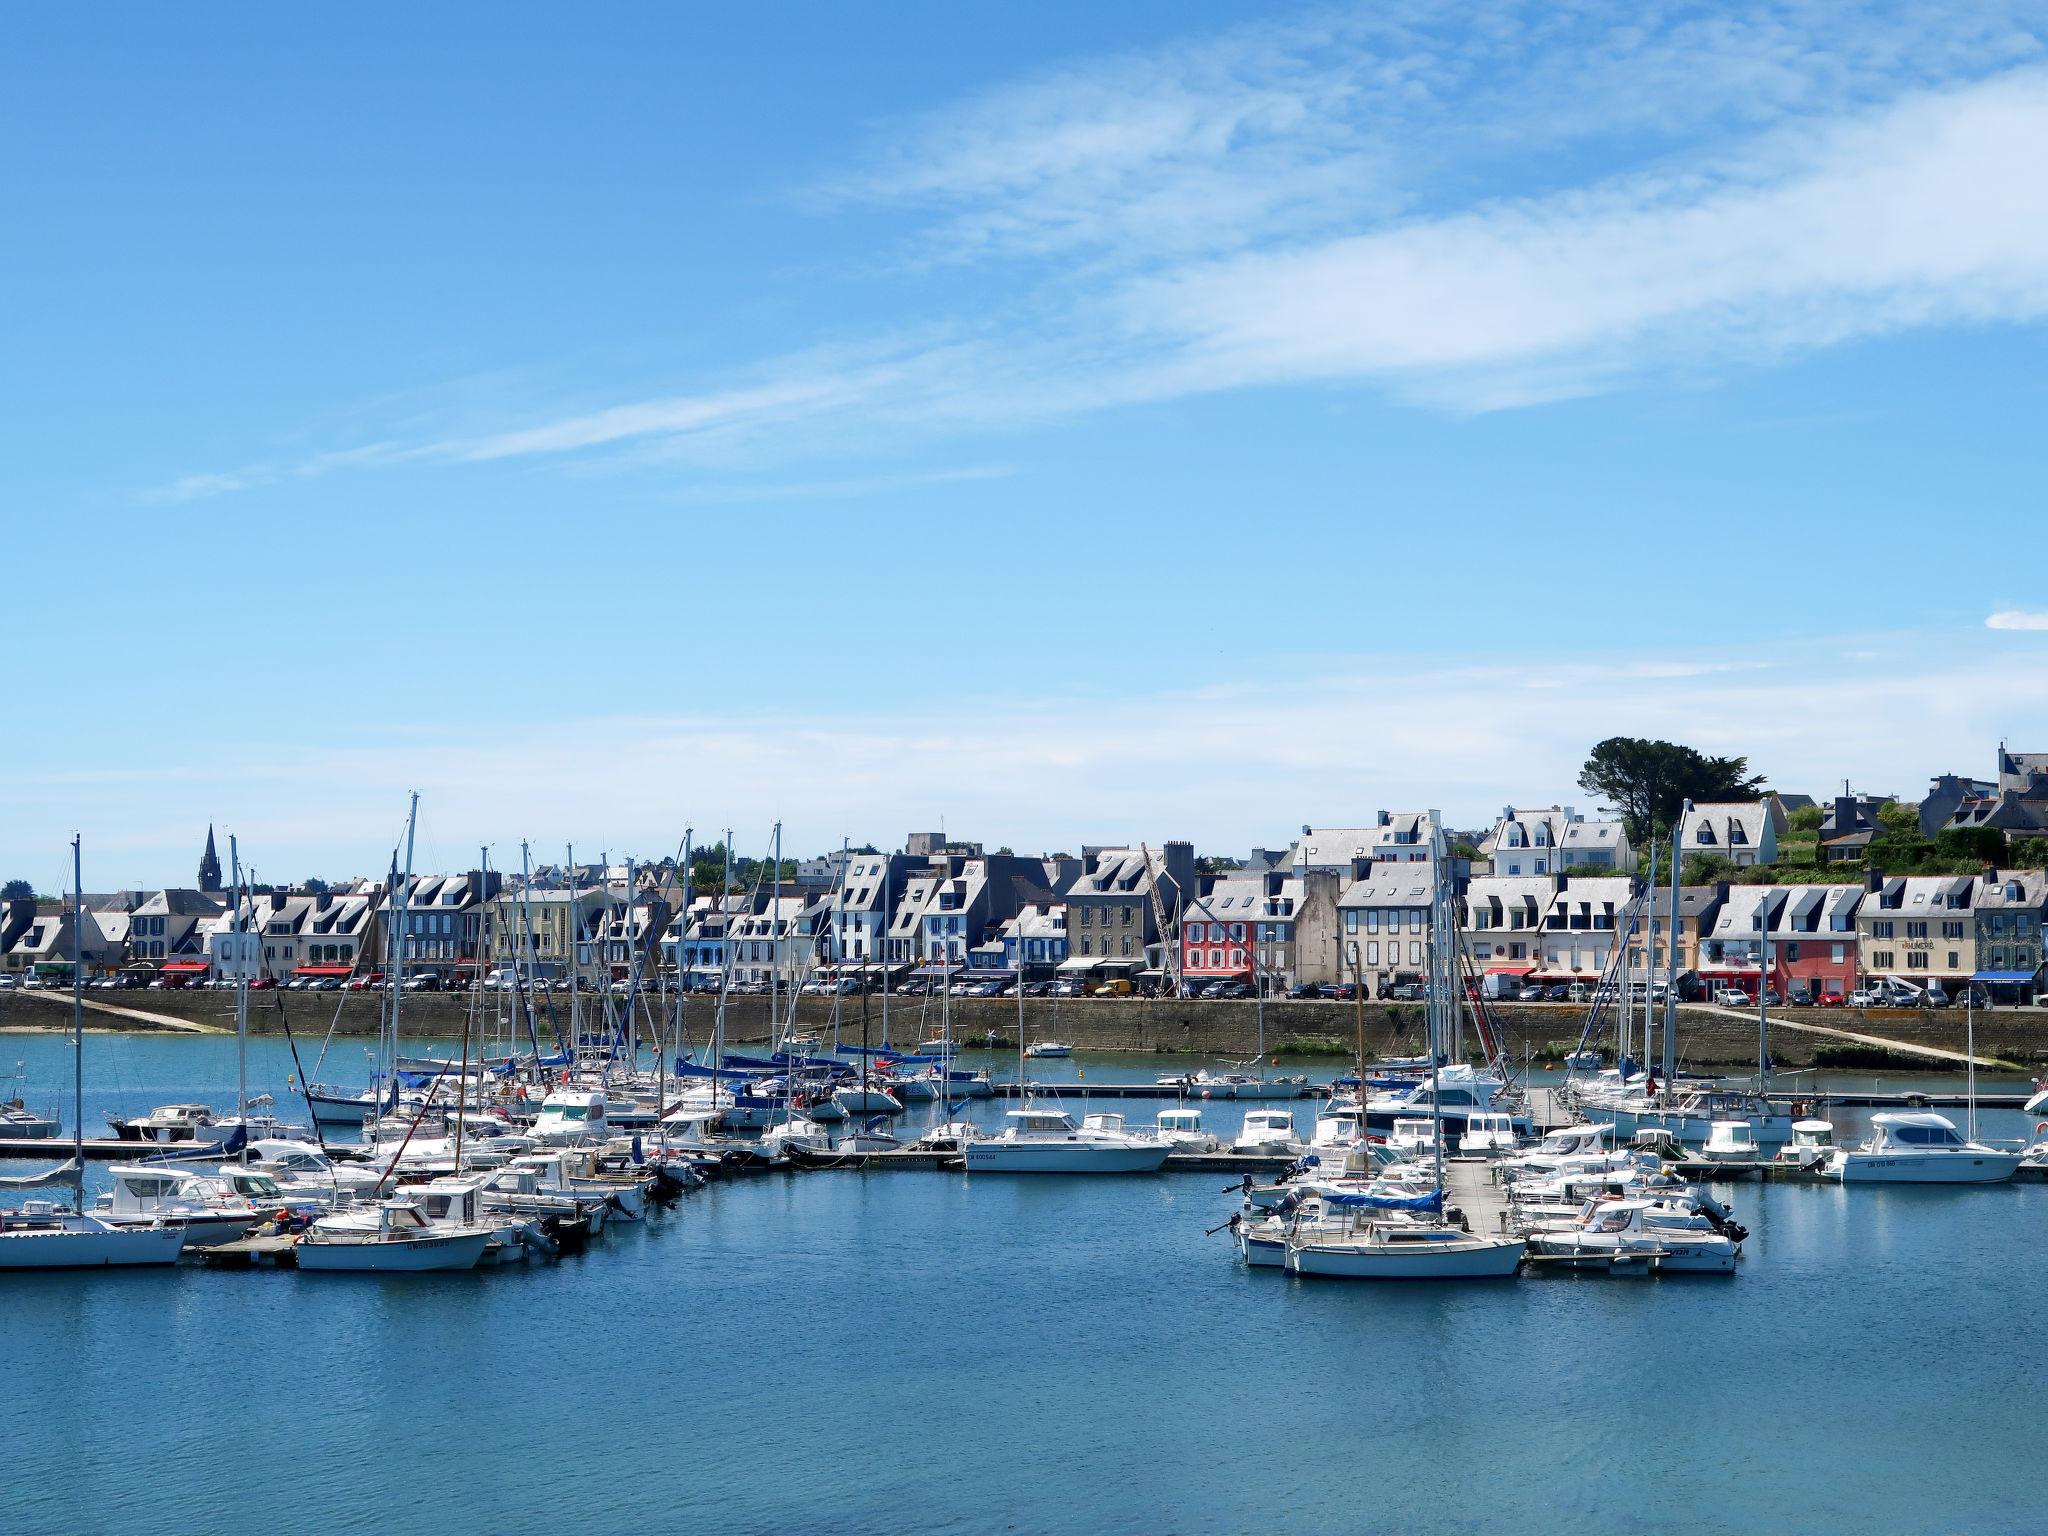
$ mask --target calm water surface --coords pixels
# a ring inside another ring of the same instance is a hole
[[[2048,1184],[1964,1191],[1735,1186],[1752,1238],[1734,1279],[1550,1276],[1479,1288],[1400,1288],[1305,1282],[1240,1267],[1214,1227],[1232,1207],[1213,1175],[1065,1181],[834,1172],[714,1185],[644,1227],[613,1226],[590,1254],[549,1267],[415,1279],[192,1272],[8,1277],[0,1288],[1,1531],[654,1531],[708,1525],[724,1532],[1241,1532],[2034,1531],[2047,1489],[2036,1429],[2048,1351],[2037,1317]],[[90,1115],[232,1096],[233,1043],[148,1036],[89,1039]],[[0,1072],[25,1057],[39,1104],[69,1079],[64,1041],[0,1037]],[[1034,1063],[1037,1079],[1153,1075],[1159,1063]],[[287,1099],[282,1042],[251,1043],[252,1084]],[[1985,1135],[2019,1135],[2018,1115],[1986,1113]],[[1241,1108],[1209,1111],[1233,1130]]]

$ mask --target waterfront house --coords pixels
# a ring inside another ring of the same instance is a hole
[[[1728,890],[1695,967],[1702,983],[1710,991],[1733,985],[1755,996],[1760,977],[1784,999],[1816,999],[1829,991],[1845,996],[1857,987],[1857,911],[1865,891],[1861,884],[1733,887]]]
[[[1974,908],[1972,980],[1986,987],[1994,1001],[2030,1001],[2040,983],[2044,960],[2044,925],[2048,925],[2048,873],[2038,869],[1987,869],[1979,878]]]
[[[2048,753],[2011,753],[2001,743],[1997,756],[1997,774],[1994,786],[1978,786],[1980,791],[1960,800],[1940,829],[1986,828],[2020,836],[2048,835]]]
[[[828,959],[835,963],[866,963],[880,958],[890,917],[886,903],[902,894],[913,873],[926,864],[906,854],[884,854],[868,851],[853,854],[847,863],[845,881],[833,892],[828,927]]]
[[[1537,808],[1506,808],[1478,844],[1478,852],[1490,862],[1489,874],[1509,876],[1540,876],[1577,868],[1631,872],[1636,858],[1622,822],[1587,820],[1571,806],[1552,806]]]
[[[1897,977],[1921,988],[1933,982],[1960,984],[1974,973],[1974,914],[1980,879],[1970,876],[1890,876],[1871,870],[1857,913],[1859,975],[1863,981]]]
[[[1192,843],[1171,840],[1148,853],[1142,848],[1083,848],[1082,868],[1067,891],[1069,956],[1063,968],[1071,972],[1108,970],[1128,976],[1148,967],[1162,935],[1158,914],[1164,911],[1169,921],[1200,894]]]
[[[1563,881],[1556,875],[1515,877],[1492,875],[1472,879],[1464,894],[1462,938],[1468,955],[1481,974],[1501,974],[1517,980],[1529,978],[1542,965],[1545,922]]]
[[[375,958],[379,893],[375,887],[364,890],[295,891],[279,889],[246,895],[240,902],[241,938],[235,938],[237,908],[233,905],[205,922],[203,939],[204,962],[190,968],[229,979],[270,977],[282,980],[295,976],[346,978],[363,962]]]
[[[185,971],[204,971],[204,931],[201,925],[221,913],[223,904],[194,889],[165,889],[152,894],[129,913],[127,956],[128,964],[162,971],[174,963]]]
[[[483,952],[483,934],[486,908],[503,888],[501,872],[472,870],[461,874],[414,876],[404,892],[404,932],[393,931],[400,903],[397,890],[384,891],[376,907],[384,935],[383,964],[390,965],[395,955],[402,953],[408,970],[432,969],[450,979],[466,979],[464,973],[475,973]]]
[[[1024,981],[1046,979],[1067,959],[1067,910],[1064,903],[1032,903],[1024,905],[1017,915],[1002,925],[1000,936],[1000,967],[1016,974]]]
[[[1637,888],[1632,876],[1566,876],[1543,915],[1539,965],[1528,979],[1541,983],[1597,982],[1609,967],[1628,905]]]
[[[77,924],[69,904],[17,901],[9,903],[10,925],[19,924],[7,949],[0,956],[0,968],[11,974],[35,972],[48,977],[69,976],[74,958],[74,933],[77,937],[87,975],[113,967],[121,958],[121,950],[102,933],[94,913],[89,908],[82,913],[82,927]]]
[[[1317,981],[1357,981],[1377,996],[1384,996],[1390,986],[1422,979],[1426,962],[1426,945],[1434,883],[1433,864],[1398,858],[1384,861],[1360,860],[1352,880],[1346,884],[1335,902],[1340,934],[1334,974],[1323,976],[1322,956],[1305,931],[1301,932],[1300,965],[1303,979]]]
[[[537,882],[527,889],[500,888],[486,903],[484,913],[484,945],[487,962],[493,966],[533,967],[536,975],[549,978],[566,976],[575,963],[579,944],[585,945],[611,904],[611,892],[603,885],[543,887]]]
[[[1720,911],[1732,888],[1727,881],[1708,884],[1680,886],[1678,910],[1676,971],[1680,976],[1700,970],[1704,949],[1718,923]],[[1666,935],[1671,926],[1669,886],[1661,884],[1650,899],[1647,919],[1639,918],[1634,936],[1630,939],[1626,967],[1630,983],[1643,984],[1649,977],[1662,981],[1672,970]]]
[[[1786,817],[1775,795],[1766,795],[1754,802],[1686,803],[1680,825],[1681,854],[1718,856],[1739,867],[1776,863],[1778,838],[1786,829]]]

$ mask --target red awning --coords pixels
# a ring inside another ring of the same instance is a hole
[[[1498,974],[1516,976],[1527,976],[1533,974],[1535,969],[1534,965],[1520,966],[1504,965],[1486,967],[1486,974],[1491,975]]]
[[[166,961],[161,968],[161,972],[167,974],[204,974],[211,970],[211,963],[204,961]]]
[[[346,978],[354,974],[354,967],[347,965],[312,965],[296,967],[293,973],[298,976],[321,977],[337,977]]]

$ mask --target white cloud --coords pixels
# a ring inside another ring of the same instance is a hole
[[[544,848],[663,850],[693,821],[700,835],[729,823],[754,848],[779,816],[795,849],[835,845],[841,835],[884,842],[939,819],[967,835],[1032,850],[1138,837],[1192,836],[1206,848],[1237,850],[1305,822],[1347,824],[1381,809],[1438,807],[1460,825],[1480,825],[1504,803],[1586,802],[1574,782],[1588,746],[1608,734],[1661,736],[1748,758],[1776,787],[1813,793],[1848,776],[1875,791],[1914,794],[1937,771],[1975,771],[2001,737],[2018,737],[2048,709],[2048,675],[1985,666],[1981,646],[1910,635],[1869,637],[1894,662],[1879,670],[1845,658],[1842,637],[1758,653],[1653,655],[1625,662],[1581,655],[1538,666],[1360,656],[1271,674],[1299,679],[1120,697],[1006,696],[999,687],[964,710],[915,704],[865,710],[530,720],[504,730],[424,730],[367,741],[222,741],[193,763],[169,762],[153,785],[22,767],[0,789],[0,869],[42,878],[77,825],[96,854],[90,883],[112,885],[182,880],[208,821],[242,834],[244,857],[272,876],[382,869],[411,789],[423,792],[421,867],[469,867],[483,841],[511,860],[522,835]]]
[[[1985,621],[1985,627],[1996,630],[2021,631],[2048,631],[2048,612],[2019,610],[2003,610],[1990,614]]]
[[[901,456],[935,440],[1011,429],[1068,415],[1237,388],[1314,382],[1359,385],[1460,409],[1496,409],[1616,387],[1646,374],[1754,363],[1858,338],[1941,326],[2032,321],[2048,314],[2048,184],[2035,163],[2048,134],[2048,79],[2037,9],[1906,4],[1871,13],[1791,0],[1729,10],[1671,3],[1558,8],[1512,0],[1459,9],[1402,0],[1386,7],[1333,8],[1018,80],[882,132],[860,164],[805,196],[827,216],[853,205],[901,215],[885,253],[966,267],[939,314],[914,269],[903,292],[904,329],[878,325],[870,343],[738,360],[687,387],[611,392],[617,403],[450,432],[175,481],[156,496],[183,499],[355,466],[410,462],[457,465],[542,457],[715,460]]]

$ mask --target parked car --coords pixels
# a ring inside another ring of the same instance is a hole
[[[160,975],[149,983],[151,990],[183,990],[187,984],[187,978],[181,974]]]
[[[266,976],[252,979],[249,984],[251,991],[261,991],[274,990],[279,987],[276,978]]]
[[[1591,1000],[1594,990],[1592,986],[1584,982],[1572,982],[1566,988],[1566,1001],[1573,1003],[1584,1003]]]
[[[369,990],[383,985],[386,978],[382,972],[371,972],[359,974],[349,979],[345,989],[355,991]]]
[[[0,974],[0,990],[12,990],[17,989],[19,984],[16,977],[12,973]]]
[[[1795,1006],[1813,1006],[1817,994],[1813,982],[1801,980],[1793,982],[1790,989],[1790,1005]]]
[[[1714,1001],[1717,1005],[1733,1007],[1747,1007],[1754,1001],[1747,992],[1739,988],[1723,987],[1714,992]]]
[[[1054,983],[1052,995],[1058,997],[1078,997],[1086,995],[1086,984],[1076,978],[1064,978]]]
[[[404,984],[407,991],[414,992],[438,992],[441,988],[441,978],[437,973],[429,971],[419,973],[407,978]]]
[[[1884,1006],[1887,1000],[1879,990],[1869,987],[1856,989],[1847,999],[1848,1006],[1862,1008]]]
[[[1327,1000],[1353,1001],[1358,995],[1357,984],[1352,982],[1326,983],[1318,989],[1321,996]]]
[[[343,990],[343,978],[333,977],[317,978],[312,989],[324,992]]]
[[[1413,982],[1404,982],[1391,985],[1386,994],[1387,999],[1392,1001],[1421,1002],[1426,1001],[1426,991],[1422,984]]]
[[[1252,989],[1246,982],[1227,980],[1214,983],[1207,994],[1213,999],[1240,1000],[1252,998],[1254,994]]]
[[[1828,988],[1820,993],[1817,1000],[1817,1005],[1824,1008],[1839,1008],[1844,1006],[1847,1000],[1844,993],[1838,989]]]
[[[1775,1007],[1783,1006],[1783,999],[1775,988],[1767,988],[1764,994],[1763,1001],[1766,1006]]]

